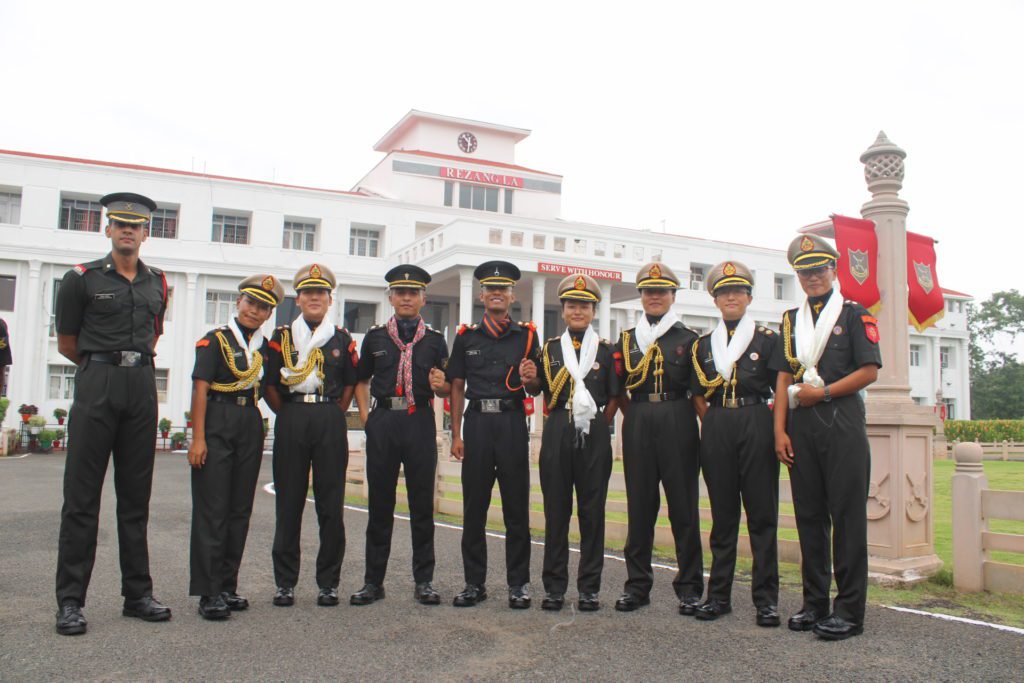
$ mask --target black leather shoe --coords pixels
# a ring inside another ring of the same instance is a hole
[[[630,593],[624,593],[616,600],[615,607],[616,611],[626,612],[633,611],[639,608],[650,604],[650,600],[649,596],[637,596]]]
[[[858,635],[863,633],[863,625],[850,622],[834,614],[832,614],[815,624],[813,628],[813,633],[823,640],[835,641],[847,639],[852,636]]]
[[[440,604],[440,594],[434,588],[431,582],[424,582],[416,584],[414,592],[414,597],[417,602],[424,605],[436,605]]]
[[[580,593],[577,604],[579,611],[597,611],[600,607],[600,601],[597,593]]]
[[[233,592],[222,592],[221,596],[225,603],[231,611],[242,611],[248,609],[249,603],[247,599]]]
[[[276,606],[292,606],[294,603],[294,589],[291,587],[285,587],[279,586],[273,598],[273,604]]]
[[[528,593],[526,586],[509,586],[509,592],[508,603],[510,608],[517,609],[526,609],[530,607],[531,603],[531,599]]]
[[[58,634],[65,635],[75,635],[84,634],[87,629],[87,622],[82,613],[81,608],[78,602],[74,600],[65,600],[56,614],[56,630]]]
[[[466,584],[464,590],[455,596],[453,603],[454,607],[471,607],[487,599],[487,595],[486,588],[481,584]]]
[[[547,593],[543,599],[541,605],[542,610],[551,611],[558,611],[562,609],[564,605],[564,594]]]
[[[199,601],[198,612],[204,619],[211,620],[222,620],[230,617],[230,609],[221,594],[216,596],[202,596]]]
[[[372,604],[378,600],[384,599],[385,595],[384,587],[367,583],[358,591],[351,595],[350,600],[350,604],[359,606]]]
[[[339,604],[339,596],[336,588],[332,587],[321,587],[317,599],[317,604],[320,606],[335,606]]]
[[[813,629],[815,624],[822,618],[815,610],[805,608],[788,619],[788,629],[795,631],[808,631]]]
[[[139,598],[129,599],[126,598],[123,605],[122,615],[125,616],[139,618],[146,621],[154,622],[165,621],[171,619],[171,610],[167,607],[163,605],[151,596],[143,596]]]
[[[717,619],[718,617],[731,612],[731,606],[729,602],[710,598],[695,608],[694,615],[696,619],[709,621]],[[682,602],[679,608],[682,609]]]
[[[679,614],[686,616],[694,616],[696,612],[697,608],[700,604],[700,596],[684,596],[679,599],[679,607],[678,605]]]
[[[778,627],[780,624],[780,618],[776,606],[764,606],[757,608],[756,616],[756,625],[763,627]]]

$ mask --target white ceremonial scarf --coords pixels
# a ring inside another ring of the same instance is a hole
[[[311,353],[316,349],[321,347],[332,338],[335,332],[335,327],[329,313],[312,332],[301,314],[291,323],[291,336],[292,342],[298,353],[297,360],[295,366],[299,368],[304,367]],[[289,387],[291,393],[314,393],[320,388],[322,383],[314,370],[304,381]],[[291,371],[286,367],[281,367],[281,376],[287,378],[299,374]]]
[[[597,414],[598,408],[584,381],[595,361],[599,345],[599,337],[589,325],[582,339],[578,360],[572,342],[572,338],[568,329],[563,332],[560,341],[564,365],[575,383],[572,399],[569,406],[576,430],[584,435],[589,434],[590,422]]]
[[[817,365],[821,357],[841,313],[844,301],[837,278],[833,284],[832,294],[819,315],[816,324],[813,318],[808,298],[797,311],[794,324],[796,356],[805,369],[801,382],[816,387],[823,387],[825,383],[818,374]],[[797,406],[795,398],[798,389],[798,383],[789,387],[788,394],[791,409]]]
[[[755,332],[755,321],[745,312],[737,325],[730,339],[725,321],[721,318],[710,339],[712,355],[716,369],[725,382],[730,382],[734,365],[744,353],[752,340]]]
[[[646,314],[642,314],[635,328],[635,335],[638,346],[642,353],[646,354],[648,349],[679,320],[675,313],[669,310],[656,325],[652,328]],[[624,351],[628,353],[628,349]]]
[[[247,369],[251,367],[253,354],[259,353],[263,344],[264,338],[263,332],[261,327],[257,327],[254,331],[248,343],[246,343],[243,333],[237,323],[236,318],[232,317],[229,322],[228,326],[240,347],[246,351],[245,358],[245,367],[240,369]],[[242,389],[248,389],[255,385],[259,380],[263,378],[264,372],[261,366],[259,374],[247,383]]]

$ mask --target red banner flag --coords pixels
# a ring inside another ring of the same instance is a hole
[[[836,246],[839,256],[837,264],[837,273],[844,298],[858,302],[874,314],[881,308],[880,294],[877,279],[878,245],[873,221],[837,215],[832,215]]]
[[[937,279],[934,239],[907,231],[908,311],[909,322],[920,332],[935,324],[945,314],[945,305],[942,291]]]

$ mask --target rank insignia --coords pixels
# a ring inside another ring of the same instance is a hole
[[[723,272],[725,276],[732,276],[736,274],[736,269],[734,265],[730,261],[724,265]]]
[[[804,236],[800,243],[800,250],[803,252],[809,252],[814,248],[814,244],[812,240],[808,237]]]
[[[267,276],[261,283],[262,288],[267,291],[272,291],[274,287],[275,282],[273,276]]]
[[[661,278],[662,273],[659,265],[655,264],[649,269],[649,277],[653,279]]]
[[[586,289],[586,282],[582,276],[578,276],[574,282],[574,288],[577,290],[582,290]]]
[[[318,265],[314,263],[310,268],[309,274],[311,278],[317,279],[322,276],[322,272]]]

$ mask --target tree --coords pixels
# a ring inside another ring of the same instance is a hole
[[[971,306],[969,312],[971,391],[971,403],[972,415],[975,419],[1024,419],[1024,365],[1017,359],[1016,354],[996,349],[997,342],[1007,342],[1011,344],[1020,336],[1024,335],[1024,295],[1015,290],[997,292],[979,306]]]

